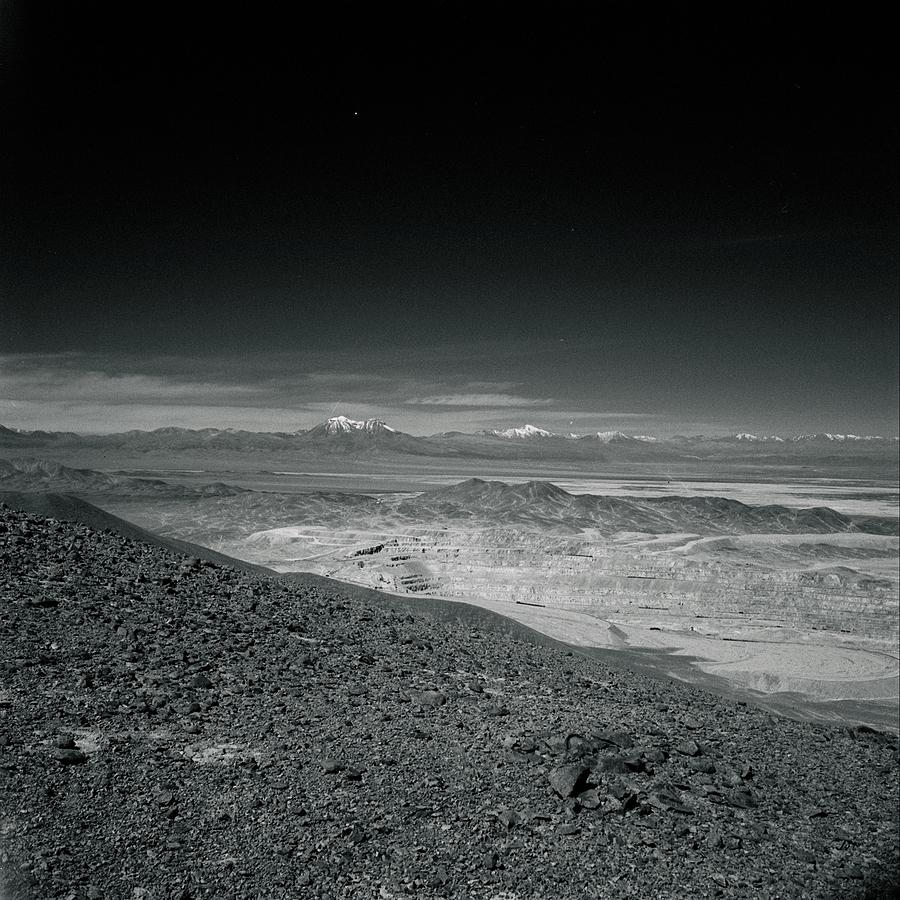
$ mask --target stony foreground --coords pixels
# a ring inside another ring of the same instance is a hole
[[[887,897],[897,870],[898,749],[896,739],[865,730],[830,729],[781,719],[680,684],[649,680],[563,650],[407,613],[376,594],[367,599],[203,563],[112,534],[0,508],[0,861],[6,898],[337,898],[456,897],[460,898]]]

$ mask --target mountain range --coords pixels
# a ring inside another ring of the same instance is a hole
[[[69,432],[21,431],[0,426],[0,448],[22,450],[60,448],[119,450],[142,452],[190,450],[253,452],[282,451],[313,455],[390,455],[455,458],[614,461],[671,461],[704,459],[795,459],[806,454],[849,456],[896,456],[898,445],[897,437],[829,433],[760,436],[745,432],[732,435],[658,437],[609,431],[586,434],[558,434],[533,425],[474,433],[448,432],[427,436],[414,436],[398,430],[377,419],[360,421],[337,415],[310,429],[279,432],[257,432],[235,429],[165,427],[150,431],[134,430],[119,433],[94,435]]]

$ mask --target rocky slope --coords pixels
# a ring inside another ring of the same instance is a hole
[[[0,492],[13,491],[22,492],[45,491],[87,494],[113,494],[120,496],[177,499],[196,499],[202,497],[230,497],[244,492],[240,488],[218,482],[209,483],[197,488],[174,484],[158,479],[136,478],[100,472],[91,469],[73,468],[52,461],[29,458],[11,460],[0,459]]]
[[[507,629],[494,631],[410,613],[390,598],[311,579],[288,581],[193,560],[113,533],[0,508],[0,860],[7,896],[29,898],[471,897],[510,900],[543,897],[887,897],[897,866],[898,747],[895,740],[867,730],[836,730],[784,720],[681,684],[651,680]]]

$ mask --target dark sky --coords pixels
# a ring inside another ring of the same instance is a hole
[[[593,4],[424,3],[373,8],[339,3],[329,16],[279,12],[272,6],[86,4],[3,4],[2,57],[3,326],[0,330],[0,422],[53,425],[95,408],[96,417],[152,425],[170,421],[235,424],[248,409],[261,423],[292,415],[291,427],[312,423],[333,407],[350,415],[384,413],[413,431],[527,420],[589,428],[629,422],[663,434],[694,424],[710,429],[897,431],[898,148],[894,53],[884,22],[786,15],[783,6],[748,7],[715,19],[672,9],[619,18]]]

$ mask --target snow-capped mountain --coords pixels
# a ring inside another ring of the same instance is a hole
[[[595,442],[619,450],[626,448],[632,448],[641,453],[640,445],[646,446],[659,443],[658,439],[651,435],[630,435],[618,430],[609,431],[600,431],[585,436],[580,440]]]
[[[298,450],[319,451],[327,454],[384,453],[399,453],[426,456],[446,456],[446,449],[432,443],[426,438],[415,437],[395,429],[378,419],[358,421],[342,415],[333,417],[309,430],[297,432],[293,437],[293,444]]]
[[[795,442],[816,440],[842,443],[846,442],[867,441],[882,441],[886,439],[882,436],[878,435],[866,435],[827,433],[819,433],[798,435],[790,439]]]
[[[829,443],[880,442],[889,440],[879,435],[867,435],[828,433],[828,432],[800,434],[788,436],[782,436],[774,434],[766,435],[759,435],[743,432],[732,435],[730,440],[746,443],[806,443],[810,442]]]
[[[324,434],[329,435],[347,434],[355,432],[361,432],[369,434],[392,433],[397,432],[380,419],[371,419],[359,421],[341,415],[330,418],[324,423],[310,431],[321,429]]]
[[[526,424],[519,428],[511,428],[503,430],[494,430],[487,432],[490,435],[507,439],[524,439],[539,438],[556,437],[557,435],[549,431],[530,424]]]
[[[632,439],[627,435],[620,431],[599,431],[594,435],[596,439],[603,443],[607,443]]]
[[[525,440],[537,438],[559,438],[569,441],[592,439],[604,443],[627,441],[638,441],[646,443],[656,443],[658,438],[648,435],[628,435],[620,431],[607,431],[586,435],[574,433],[560,434],[528,424],[521,427],[498,430],[485,431],[484,435],[511,440]]]

